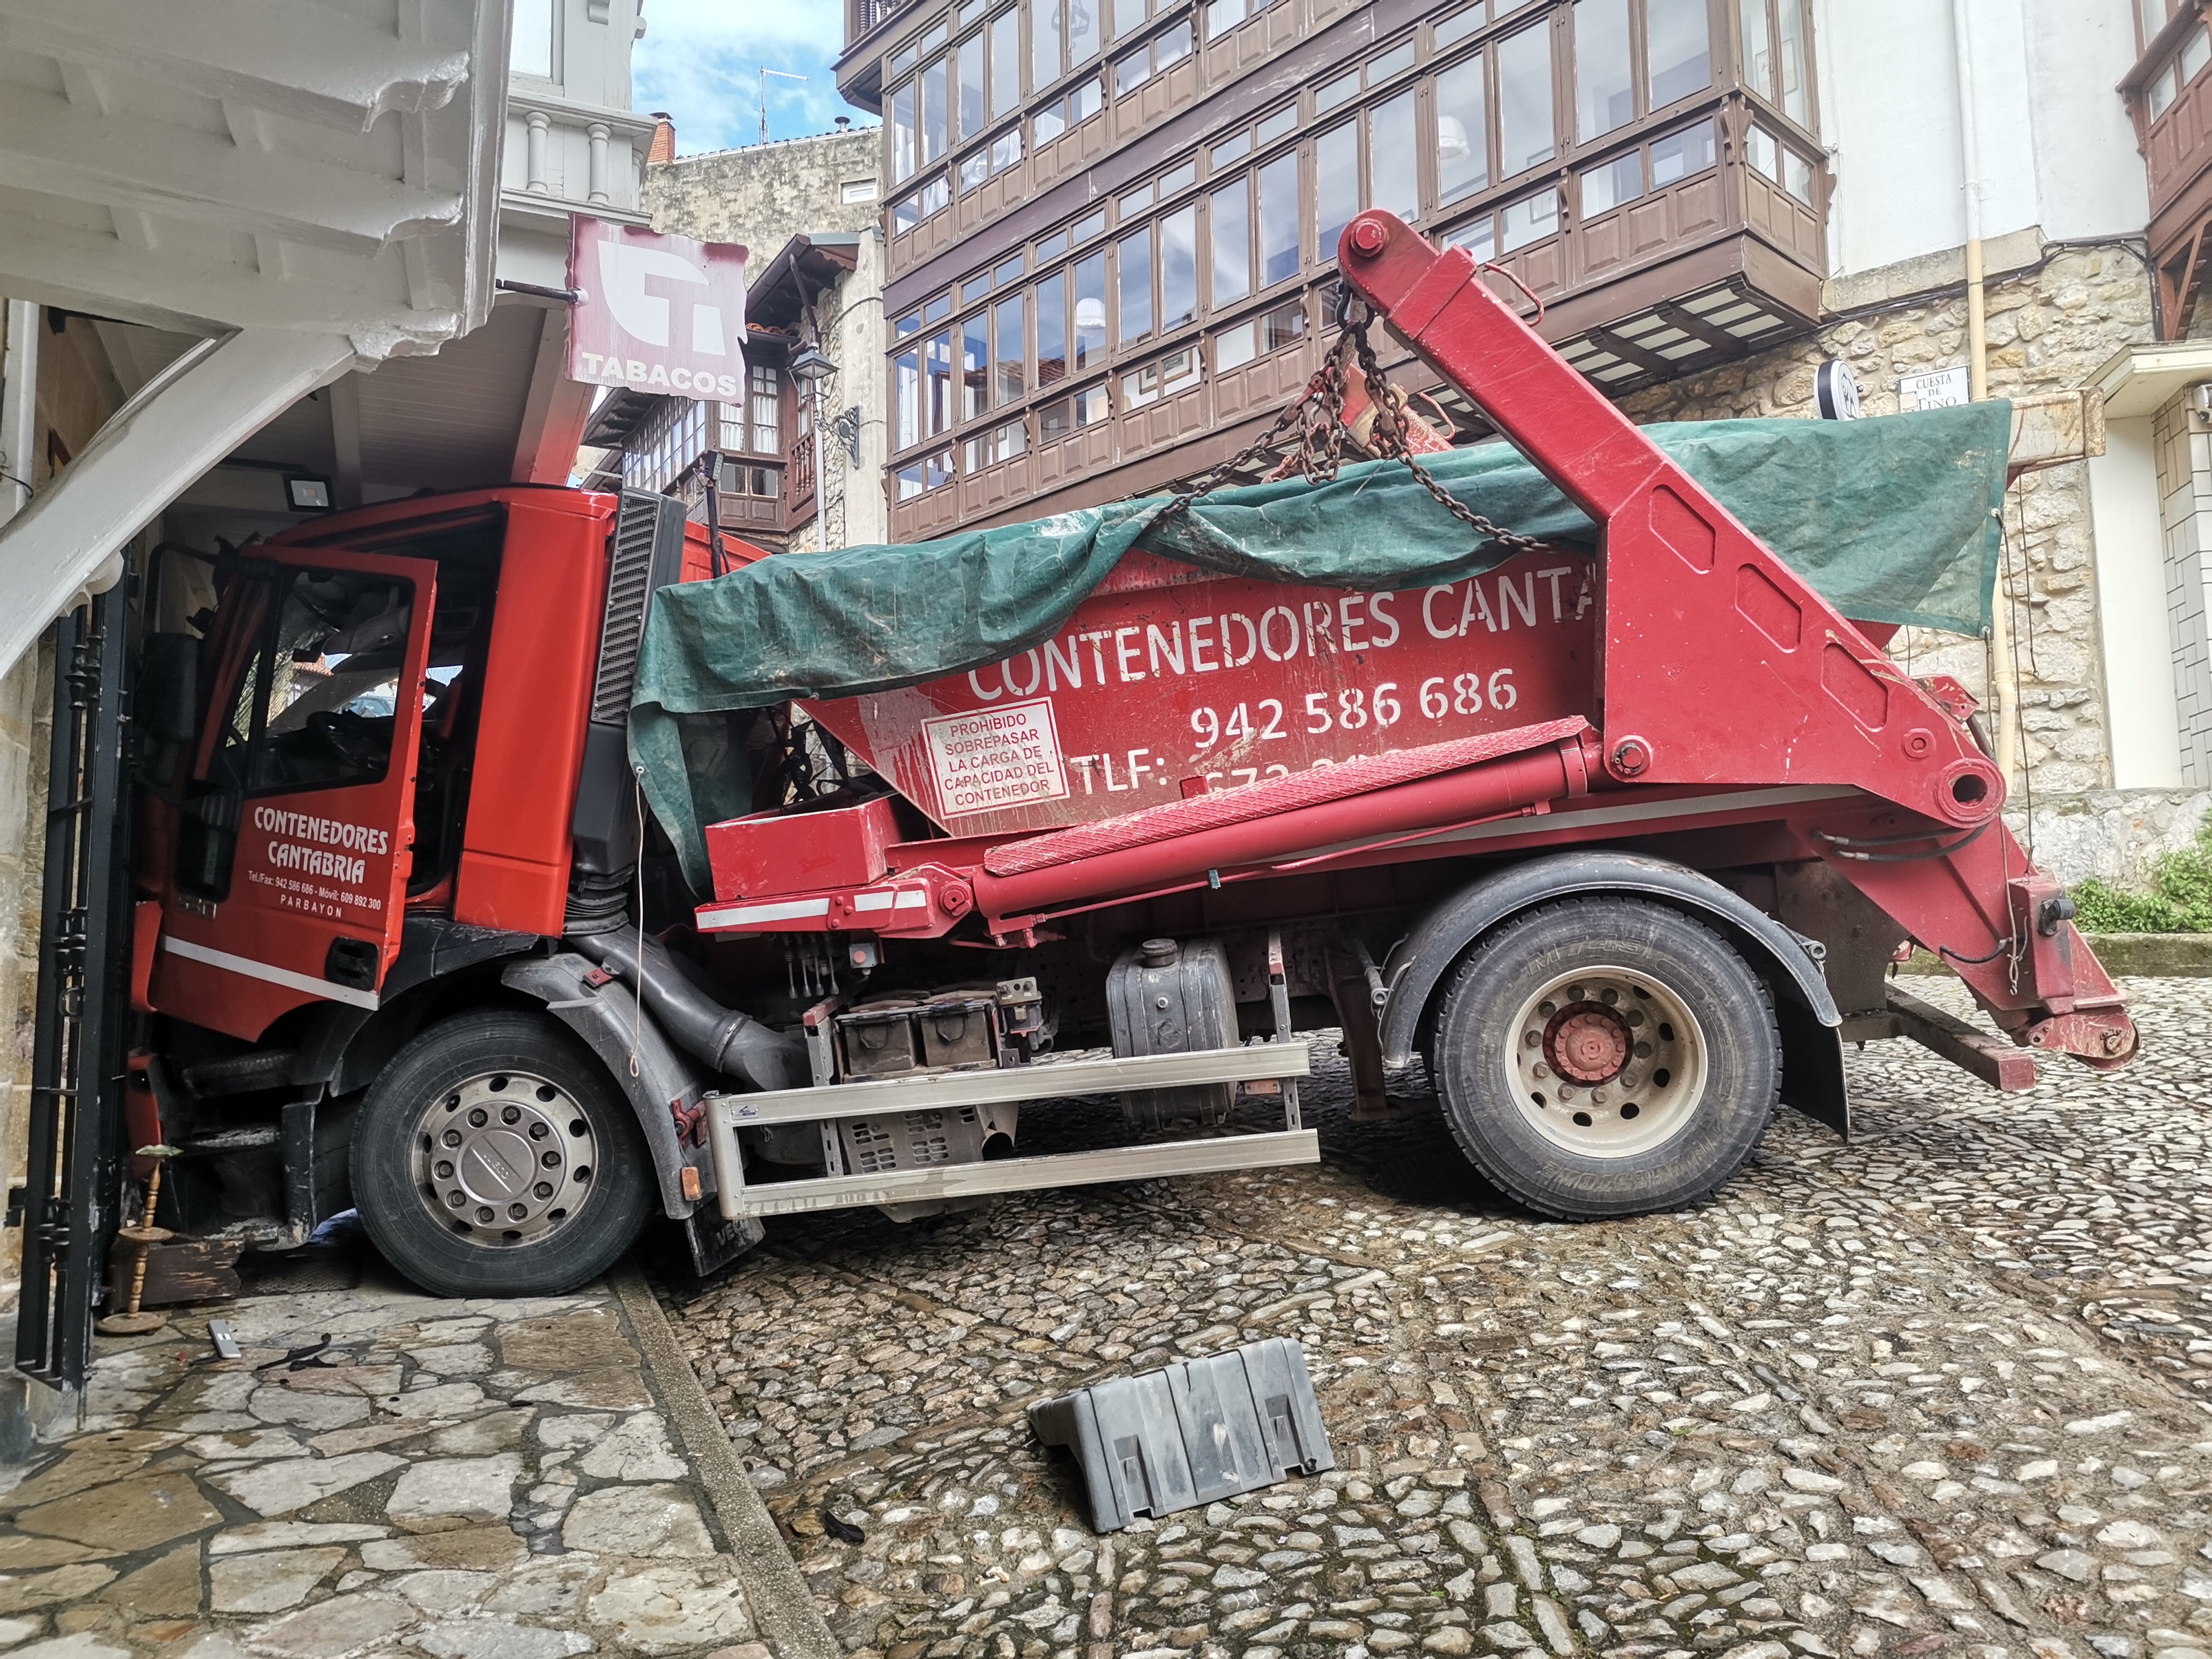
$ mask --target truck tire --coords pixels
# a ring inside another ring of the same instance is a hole
[[[354,1122],[350,1161],[355,1200],[368,1233],[392,1266],[431,1292],[458,1297],[560,1294],[596,1278],[629,1248],[655,1207],[652,1164],[630,1107],[591,1052],[556,1020],[539,1013],[501,1010],[465,1013],[419,1034],[394,1056],[368,1091]]]
[[[1771,996],[1748,966],[1717,933],[1675,909],[1628,897],[1595,897],[1559,902],[1517,915],[1478,942],[1445,984],[1431,1047],[1431,1069],[1457,1144],[1487,1179],[1533,1211],[1565,1220],[1619,1217],[1680,1206],[1708,1194],[1737,1171],[1766,1128],[1778,1097],[1783,1054]]]

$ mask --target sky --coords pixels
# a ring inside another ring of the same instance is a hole
[[[644,0],[647,30],[633,57],[634,107],[641,112],[665,111],[672,117],[680,155],[757,143],[761,130],[761,68],[805,76],[805,82],[768,76],[766,109],[770,137],[781,140],[830,131],[836,115],[848,114],[856,125],[872,124],[874,118],[848,106],[838,96],[832,65],[842,43],[843,0]]]

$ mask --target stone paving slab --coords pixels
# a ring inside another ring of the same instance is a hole
[[[1432,1113],[1354,1128],[1340,1061],[1308,1091],[1328,1160],[1320,1167],[1026,1197],[910,1227],[860,1214],[779,1223],[763,1249],[709,1283],[669,1294],[672,1324],[750,1475],[797,1542],[800,1569],[857,1659],[1277,1659],[1413,1653],[1735,1659],[2206,1659],[2212,1652],[2212,986],[2183,980],[2131,982],[2147,1054],[2118,1078],[2052,1063],[2033,1094],[2000,1097],[1907,1044],[1875,1045],[1851,1058],[1862,1131],[1852,1146],[1787,1111],[1733,1185],[1693,1211],[1590,1226],[1539,1224],[1481,1188]],[[1304,1340],[1340,1469],[1099,1539],[1085,1526],[1074,1475],[1035,1446],[1021,1413],[1037,1397],[1268,1335]],[[1964,1013],[1958,986],[1916,988]]]
[[[654,1375],[629,1302],[659,1324],[649,1296],[626,1298],[605,1284],[557,1299],[441,1301],[406,1287],[362,1246],[295,1279],[325,1287],[277,1291],[190,1312],[153,1337],[100,1346],[81,1428],[25,1466],[0,1472],[0,1646],[14,1659],[566,1659],[592,1653],[672,1659],[792,1659],[827,1650],[828,1642],[763,1639],[786,1631],[723,1536],[724,1516],[672,1434],[669,1379]],[[221,1361],[205,1338],[210,1316],[228,1319],[245,1353]]]

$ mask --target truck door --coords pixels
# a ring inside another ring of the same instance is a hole
[[[430,562],[339,551],[243,562],[231,575],[202,652],[208,694],[184,790],[149,1000],[159,1010],[250,1041],[289,1010],[319,999],[375,1008],[385,972],[398,952],[414,834],[413,805],[426,698],[447,694],[425,677],[438,568]]]

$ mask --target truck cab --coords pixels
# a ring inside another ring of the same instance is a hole
[[[579,927],[619,921],[638,863],[639,821],[623,749],[623,720],[647,603],[654,586],[713,572],[707,533],[664,499],[520,486],[397,502],[333,517],[211,561],[214,603],[196,614],[191,632],[152,635],[142,644],[140,783],[131,990],[142,1024],[130,1066],[136,1138],[181,1148],[169,1186],[174,1221],[190,1232],[229,1231],[246,1243],[292,1244],[354,1200],[347,1139],[363,1090],[423,1027],[468,1006],[516,1002],[499,985],[501,967]],[[482,1171],[496,1170],[503,1142],[464,1136]],[[760,556],[725,538],[723,559]]]

